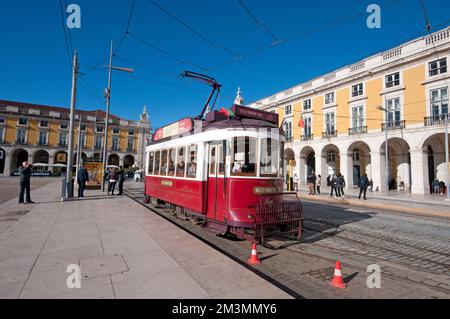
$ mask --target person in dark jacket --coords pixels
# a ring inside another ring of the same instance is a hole
[[[344,190],[344,189],[346,186],[346,184],[344,176],[340,173],[338,173],[336,180],[336,186],[338,197],[342,197],[345,195]]]
[[[109,180],[108,191],[108,196],[110,192],[113,196],[114,194],[114,192],[117,181],[117,173],[114,167],[110,172],[108,176]]]
[[[123,191],[123,186],[125,179],[125,173],[122,166],[120,166],[120,168],[118,172],[118,183],[119,193],[116,195],[122,195]]]
[[[20,179],[20,188],[19,203],[24,203],[24,195],[26,195],[26,203],[35,203],[31,200],[30,191],[30,183],[32,171],[32,169],[31,171],[32,165],[25,161],[19,169]]]
[[[337,179],[335,175],[333,175],[330,180],[330,186],[331,188],[330,197],[333,197],[333,191],[335,192],[336,196],[336,197],[340,197],[338,195],[337,188],[336,179],[337,181]]]
[[[359,199],[361,199],[361,195],[364,194],[364,200],[367,200],[366,193],[367,193],[367,189],[370,183],[366,173],[364,175],[360,177],[359,184],[360,190],[359,195]]]
[[[85,169],[83,165],[78,172],[77,174],[78,192],[78,197],[84,197],[84,191],[86,184],[89,180],[89,175],[86,169]]]

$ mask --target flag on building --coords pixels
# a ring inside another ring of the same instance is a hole
[[[302,116],[299,121],[298,125],[300,128],[304,128],[305,126],[304,120]]]

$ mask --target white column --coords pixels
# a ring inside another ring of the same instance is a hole
[[[353,185],[353,179],[352,158],[352,154],[347,153],[344,153],[340,154],[340,173],[343,175],[346,182],[346,187],[344,188],[348,188],[350,183]]]
[[[306,168],[306,158],[305,154],[300,154],[299,159],[299,174],[300,186],[302,186],[306,184],[307,175]]]
[[[418,150],[410,150],[411,158],[411,165],[414,169],[412,174],[411,189],[412,194],[429,194],[430,189],[428,183],[428,162],[427,164],[428,158],[427,153],[420,149]]]
[[[12,151],[10,151],[8,152],[5,148],[5,152],[4,156],[5,156],[4,176],[9,176],[11,171],[11,165]]]
[[[370,152],[371,164],[372,175],[373,183],[373,187],[374,191],[378,188],[379,191],[388,191],[386,188],[385,164],[385,158],[384,153],[378,152],[372,152],[374,151]]]

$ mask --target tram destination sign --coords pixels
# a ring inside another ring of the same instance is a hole
[[[163,139],[174,136],[187,133],[191,131],[193,127],[193,123],[191,118],[186,118],[179,121],[158,129],[155,132],[153,138],[154,141],[162,140]]]
[[[271,123],[278,124],[278,114],[276,113],[268,112],[255,109],[247,107],[236,105],[232,106],[232,110],[235,115],[240,117],[256,119],[266,121]]]

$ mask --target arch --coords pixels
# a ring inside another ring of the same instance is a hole
[[[332,144],[327,144],[327,145],[323,147],[321,155],[324,160],[322,161],[322,165],[321,172],[323,173],[323,177],[332,176],[337,174],[341,172],[340,163],[340,151],[338,147],[336,145]]]
[[[110,154],[108,158],[107,165],[114,165],[119,166],[120,160],[119,156],[116,154]]]
[[[407,141],[398,137],[395,137],[388,139],[388,174],[389,190],[410,189],[412,180],[411,177],[411,164],[410,147]],[[385,180],[386,178],[385,169],[385,142],[383,142],[380,147],[381,161],[381,173]]]
[[[123,167],[125,168],[129,168],[133,166],[135,160],[133,155],[126,155],[124,158]]]
[[[94,152],[93,158],[96,159],[101,159],[102,157],[100,153],[96,152],[95,154]]]
[[[11,172],[13,172],[17,170],[22,164],[24,161],[28,161],[29,156],[27,151],[23,149],[19,148],[14,150],[11,156],[12,157],[11,164]]]
[[[2,148],[0,148],[0,174],[3,174],[5,169],[6,155],[6,151]]]
[[[295,160],[295,155],[294,151],[290,148],[286,148],[284,151],[284,159],[287,161],[291,160]]]
[[[37,150],[33,155],[33,163],[42,163],[49,164],[49,153],[45,150]]]
[[[78,155],[75,151],[74,155],[73,160],[74,165],[77,165],[77,159]],[[87,159],[87,157],[86,153],[82,152],[81,155],[81,163],[83,163],[83,161],[86,157]]]
[[[352,184],[356,188],[359,184],[359,180],[361,175],[367,174],[369,179],[372,179],[371,158],[370,152],[371,152],[370,146],[366,143],[362,141],[355,141],[349,146],[347,150],[349,159],[348,166],[348,178],[347,183]]]
[[[447,166],[445,162],[445,133],[437,133],[427,137],[424,141],[422,145],[422,149],[426,151],[427,155],[426,172],[428,175],[425,180],[429,182],[430,190],[432,190],[431,183],[436,179],[439,181],[445,181],[446,177],[446,172]],[[450,147],[450,141],[449,144]]]
[[[300,181],[305,184],[306,184],[307,180],[307,176],[316,171],[316,163],[315,152],[313,148],[309,146],[305,146],[307,147],[302,148],[300,152]]]

